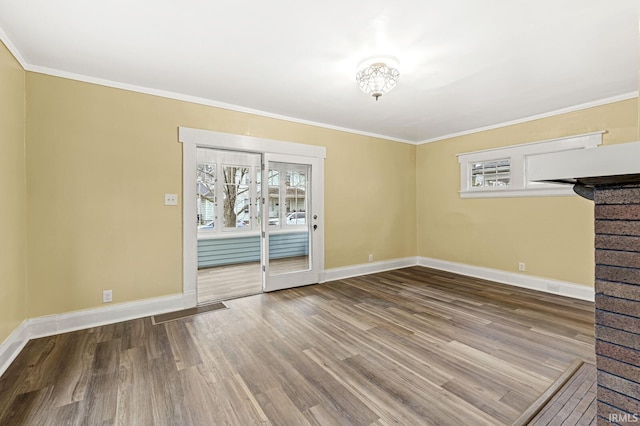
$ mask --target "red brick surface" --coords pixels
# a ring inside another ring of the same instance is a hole
[[[619,298],[640,301],[640,285],[620,283],[597,280],[596,279],[595,288],[596,293]],[[636,311],[635,316],[639,315]]]
[[[607,220],[595,220],[595,230],[596,234],[604,234],[623,235],[640,236],[640,221],[629,221]]]
[[[640,251],[640,236],[608,235],[596,235],[595,240],[595,245],[596,249],[605,249],[620,250],[634,252]]]
[[[600,189],[595,192],[594,197],[595,204],[620,204],[639,203],[640,197],[640,188],[636,186],[630,185],[631,186],[606,189]]]
[[[595,270],[596,279],[600,280],[617,282],[640,285],[640,269],[634,269],[622,267],[602,265],[597,264]]]
[[[634,317],[630,317],[597,309],[596,308],[595,319],[596,324],[605,326],[633,333],[640,334],[640,318]]]
[[[598,219],[621,220],[640,220],[640,204],[631,204],[629,205],[595,205],[595,218]]]
[[[599,386],[597,391],[597,395],[598,401],[601,401],[611,406],[616,407],[628,413],[634,413],[632,414],[640,413],[640,401],[634,399],[626,396],[622,394],[612,391],[601,386]]]
[[[637,420],[628,424],[640,424],[640,184],[615,187],[596,187],[594,192],[595,210],[596,284],[595,282],[596,362],[598,372],[597,407],[598,419],[597,424],[627,424],[617,420],[626,415],[637,415]]]
[[[636,252],[619,251],[609,250],[596,250],[595,260],[597,264],[601,265],[620,266],[638,268],[640,268],[640,253]]]
[[[627,364],[602,356],[597,357],[596,364],[599,371],[604,371],[617,376],[625,378],[630,377],[640,377],[640,367]]]
[[[636,315],[640,312],[640,302],[626,299],[621,299],[600,294],[596,294],[596,298],[595,302],[599,309],[610,312],[617,313],[634,317]]]
[[[636,334],[621,330],[615,329],[600,325],[596,325],[595,330],[596,338],[605,341],[638,350],[640,350],[640,337]]]

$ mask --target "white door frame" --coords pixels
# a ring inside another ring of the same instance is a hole
[[[324,158],[326,158],[326,147],[316,146],[213,131],[183,127],[179,127],[179,142],[183,144],[183,192],[182,196],[183,212],[183,291],[185,303],[188,307],[197,305],[196,287],[197,283],[197,226],[195,218],[197,213],[196,198],[196,148],[200,147],[266,154],[288,154],[321,159],[319,163],[321,180],[324,175]],[[316,259],[320,267],[320,282],[324,282],[324,226],[320,226],[316,235],[319,244],[319,248]],[[321,188],[314,197],[319,213],[320,225],[324,224],[323,216],[324,210],[324,192]]]
[[[322,199],[322,175],[318,172],[324,159],[317,158],[267,153],[263,156],[264,166],[263,164],[262,194],[269,194],[268,175],[270,168],[270,162],[274,162],[290,164],[299,164],[308,167],[309,174],[307,174],[308,189],[305,195],[307,204],[306,209],[306,230],[308,234],[309,254],[310,266],[304,269],[287,271],[276,275],[270,275],[270,264],[269,241],[272,231],[277,232],[268,225],[269,219],[268,206],[262,209],[263,232],[262,237],[263,271],[263,291],[271,291],[318,283],[320,280],[324,265],[323,259],[318,259],[319,255],[323,252],[320,241],[324,227],[323,214],[316,199],[318,193]],[[281,215],[280,220],[281,226],[286,226]],[[280,200],[280,207],[284,204],[284,200]]]

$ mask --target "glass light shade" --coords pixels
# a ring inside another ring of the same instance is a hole
[[[399,78],[399,73],[397,69],[397,62],[394,58],[372,58],[361,63],[356,74],[356,79],[361,90],[368,94],[373,96],[377,100],[381,96],[396,86]]]

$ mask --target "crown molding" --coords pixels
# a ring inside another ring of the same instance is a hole
[[[32,72],[114,88],[171,99],[209,106],[233,111],[250,114],[286,121],[354,134],[408,144],[415,145],[417,142],[404,139],[332,125],[324,123],[282,115],[213,100],[174,92],[156,89],[88,76],[51,68],[34,65],[27,62],[0,26],[0,39],[20,64],[25,71]]]
[[[26,62],[17,48],[6,34],[0,26],[0,41],[6,46],[9,51],[19,63],[23,69],[27,70],[30,65]]]
[[[408,144],[415,145],[415,142],[403,139],[337,126],[330,125],[325,123],[302,119],[268,112],[213,100],[184,94],[141,86],[93,77],[40,66],[27,65],[23,67],[28,71],[98,85],[176,100],[213,107],[285,121],[354,134]]]
[[[581,104],[527,117],[522,118],[506,122],[499,123],[492,125],[449,134],[417,142],[416,145],[421,145],[476,133],[484,131],[491,130],[545,118],[552,117],[568,113],[582,110],[604,105],[636,98],[638,97],[639,92],[635,91],[586,103]]]
[[[98,78],[51,68],[34,65],[27,62],[0,26],[0,39],[20,64],[26,71],[119,89],[218,108],[301,124],[327,129],[417,146],[480,132],[514,125],[608,104],[631,99],[638,97],[639,91],[631,92],[565,108],[518,119],[440,136],[420,141],[415,141],[343,127],[282,115],[194,96]]]

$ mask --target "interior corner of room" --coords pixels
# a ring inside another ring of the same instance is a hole
[[[562,196],[483,198],[461,198],[458,155],[602,131],[602,147],[640,141],[638,92],[534,117],[416,142],[306,122],[167,96],[47,73],[45,69],[25,66],[12,47],[0,42],[0,236],[0,374],[7,368],[30,339],[179,310],[234,297],[294,286],[279,275],[314,269],[314,277],[297,285],[327,282],[414,266],[438,270],[589,301],[594,301],[595,262],[594,203],[576,195]],[[244,282],[249,275],[256,278],[241,291],[204,288],[215,272],[215,281],[235,274]],[[229,144],[245,147],[241,157],[224,155],[230,145],[202,142],[207,133],[231,138]],[[190,161],[178,136],[180,129],[197,129]],[[286,152],[294,145],[326,151],[326,158],[290,154]],[[311,189],[311,183],[318,164],[322,164],[322,186]],[[311,262],[311,242],[321,242],[317,263]],[[220,258],[232,244],[238,255],[229,261]],[[278,148],[253,151],[251,140]],[[252,268],[231,272],[223,267],[239,263]],[[323,238],[312,237],[318,224]],[[222,202],[234,196],[228,209]]]
[[[593,288],[593,207],[580,197],[460,199],[457,154],[604,129],[603,145],[631,142],[638,138],[638,97],[423,144],[409,144],[133,92],[24,70],[6,47],[1,46],[1,82],[7,96],[2,97],[2,180],[6,202],[3,206],[3,284],[1,338],[6,340],[26,321],[53,322],[70,313],[104,309],[102,291],[112,289],[113,305],[157,300],[160,310],[192,303],[183,296],[182,212],[179,208],[163,206],[163,193],[182,193],[182,149],[176,138],[177,129],[185,123],[204,129],[217,122],[217,132],[244,134],[258,128],[264,137],[285,134],[290,141],[325,146],[325,272],[330,279],[419,264],[546,290],[547,282],[558,282],[570,295],[590,299]],[[46,329],[55,334],[61,327],[55,324]],[[526,272],[517,270],[520,262],[526,262]]]

